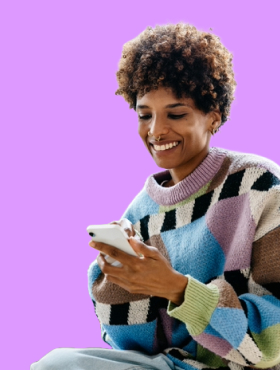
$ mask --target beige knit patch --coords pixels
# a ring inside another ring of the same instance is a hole
[[[242,356],[237,350],[233,349],[225,356],[226,359],[236,363],[240,365],[246,366],[247,364],[243,357]]]
[[[216,367],[212,367],[208,365],[202,363],[191,359],[184,359],[182,362],[187,364],[195,368],[196,369],[202,370],[203,369],[216,369]]]
[[[280,225],[280,187],[279,185],[272,188],[267,192],[261,192],[254,190],[250,192],[250,205],[252,213],[256,222],[257,226],[256,232],[254,240],[256,241],[272,230]]]
[[[280,281],[280,250],[279,246],[280,236],[280,226],[264,236],[253,244],[252,261],[252,277],[255,282],[261,285]]]
[[[150,304],[150,299],[145,299],[138,301],[130,302],[128,316],[128,325],[142,324],[147,322],[147,318]]]
[[[218,279],[214,279],[216,280],[211,281],[211,284],[216,285],[218,288],[220,293],[219,297],[219,301],[217,307],[221,307],[234,308],[241,309],[242,307],[238,298],[234,290],[230,284],[224,280]]]
[[[241,195],[247,193],[251,188],[257,179],[266,171],[264,168],[252,167],[251,168],[247,168],[243,176],[239,191],[239,195]]]
[[[251,275],[248,281],[248,292],[252,294],[254,294],[261,297],[261,296],[268,295],[272,295],[272,293],[270,292],[262,286],[258,284],[253,280],[252,276]]]
[[[190,202],[189,202],[178,208],[177,207],[176,214],[176,228],[178,228],[191,223],[192,215],[195,202],[195,200],[194,200]]]
[[[141,227],[140,221],[137,221],[133,226],[135,230],[136,230],[140,233],[141,233],[141,229],[140,231]]]
[[[165,215],[165,213],[158,213],[160,214],[151,215],[149,219],[148,228],[148,232],[150,237],[154,236],[155,235],[159,235],[164,221]]]
[[[232,152],[228,152],[228,156],[231,161],[231,164],[229,170],[229,174],[231,174],[242,170],[247,168],[254,167],[264,168],[269,171],[273,173],[277,176],[280,177],[280,173],[278,165],[272,161],[264,157],[254,154],[248,154],[247,152],[245,156],[244,153],[231,151]]]
[[[262,353],[258,348],[254,341],[252,339],[248,334],[246,334],[243,340],[240,345],[239,344],[238,350],[247,360],[253,364],[257,364],[262,358]]]
[[[240,271],[244,277],[248,279],[250,275],[251,268],[249,266],[248,268],[242,269]]]
[[[92,293],[95,298],[99,303],[110,304],[121,304],[129,302],[136,301],[143,299],[147,299],[149,296],[141,294],[134,294],[130,293],[116,284],[107,281],[107,280],[102,272],[96,280],[92,287]]]
[[[110,324],[110,320],[111,306],[110,304],[105,304],[97,302],[96,303],[96,314],[98,318],[103,324],[108,325]]]

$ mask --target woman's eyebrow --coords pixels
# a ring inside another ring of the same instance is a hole
[[[173,103],[175,104],[170,104],[165,106],[164,108],[174,108],[184,106],[192,108],[191,107],[191,106],[187,104],[179,103]],[[136,109],[143,109],[150,108],[149,106],[145,105],[138,105],[137,104]]]

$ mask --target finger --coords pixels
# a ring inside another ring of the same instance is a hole
[[[130,255],[124,252],[117,248],[107,244],[99,242],[95,242],[91,241],[90,243],[89,241],[89,245],[95,249],[98,250],[104,254],[109,256],[125,265],[133,264],[138,257]]]
[[[100,253],[97,258],[97,262],[103,274],[115,276],[119,276],[122,274],[122,270],[121,266],[113,266],[106,260],[106,256]]]
[[[113,221],[108,224],[115,224],[121,226],[120,222],[118,221]]]
[[[122,227],[125,232],[127,233],[128,237],[134,236],[135,234],[135,232],[132,224],[129,220],[124,218],[119,221],[113,221],[109,223],[113,225],[118,225]]]
[[[148,246],[134,237],[130,237],[129,240],[129,242],[134,251],[141,257],[148,258],[158,259],[159,252],[156,248]]]
[[[121,225],[123,228],[127,233],[129,237],[133,236],[135,235],[135,231],[132,224],[128,219],[124,218],[120,220]]]

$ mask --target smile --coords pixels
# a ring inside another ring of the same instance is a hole
[[[164,151],[172,148],[177,146],[180,143],[178,142],[174,142],[172,143],[171,143],[163,145],[155,145],[155,144],[153,145],[155,150],[158,151]]]

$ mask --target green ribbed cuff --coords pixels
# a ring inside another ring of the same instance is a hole
[[[184,301],[180,306],[177,306],[173,303],[169,301],[167,313],[171,316],[185,323],[190,335],[194,336],[202,333],[210,322],[210,319],[219,301],[219,291],[217,286],[213,284],[209,284],[205,285],[187,274],[188,282],[185,292]]]

